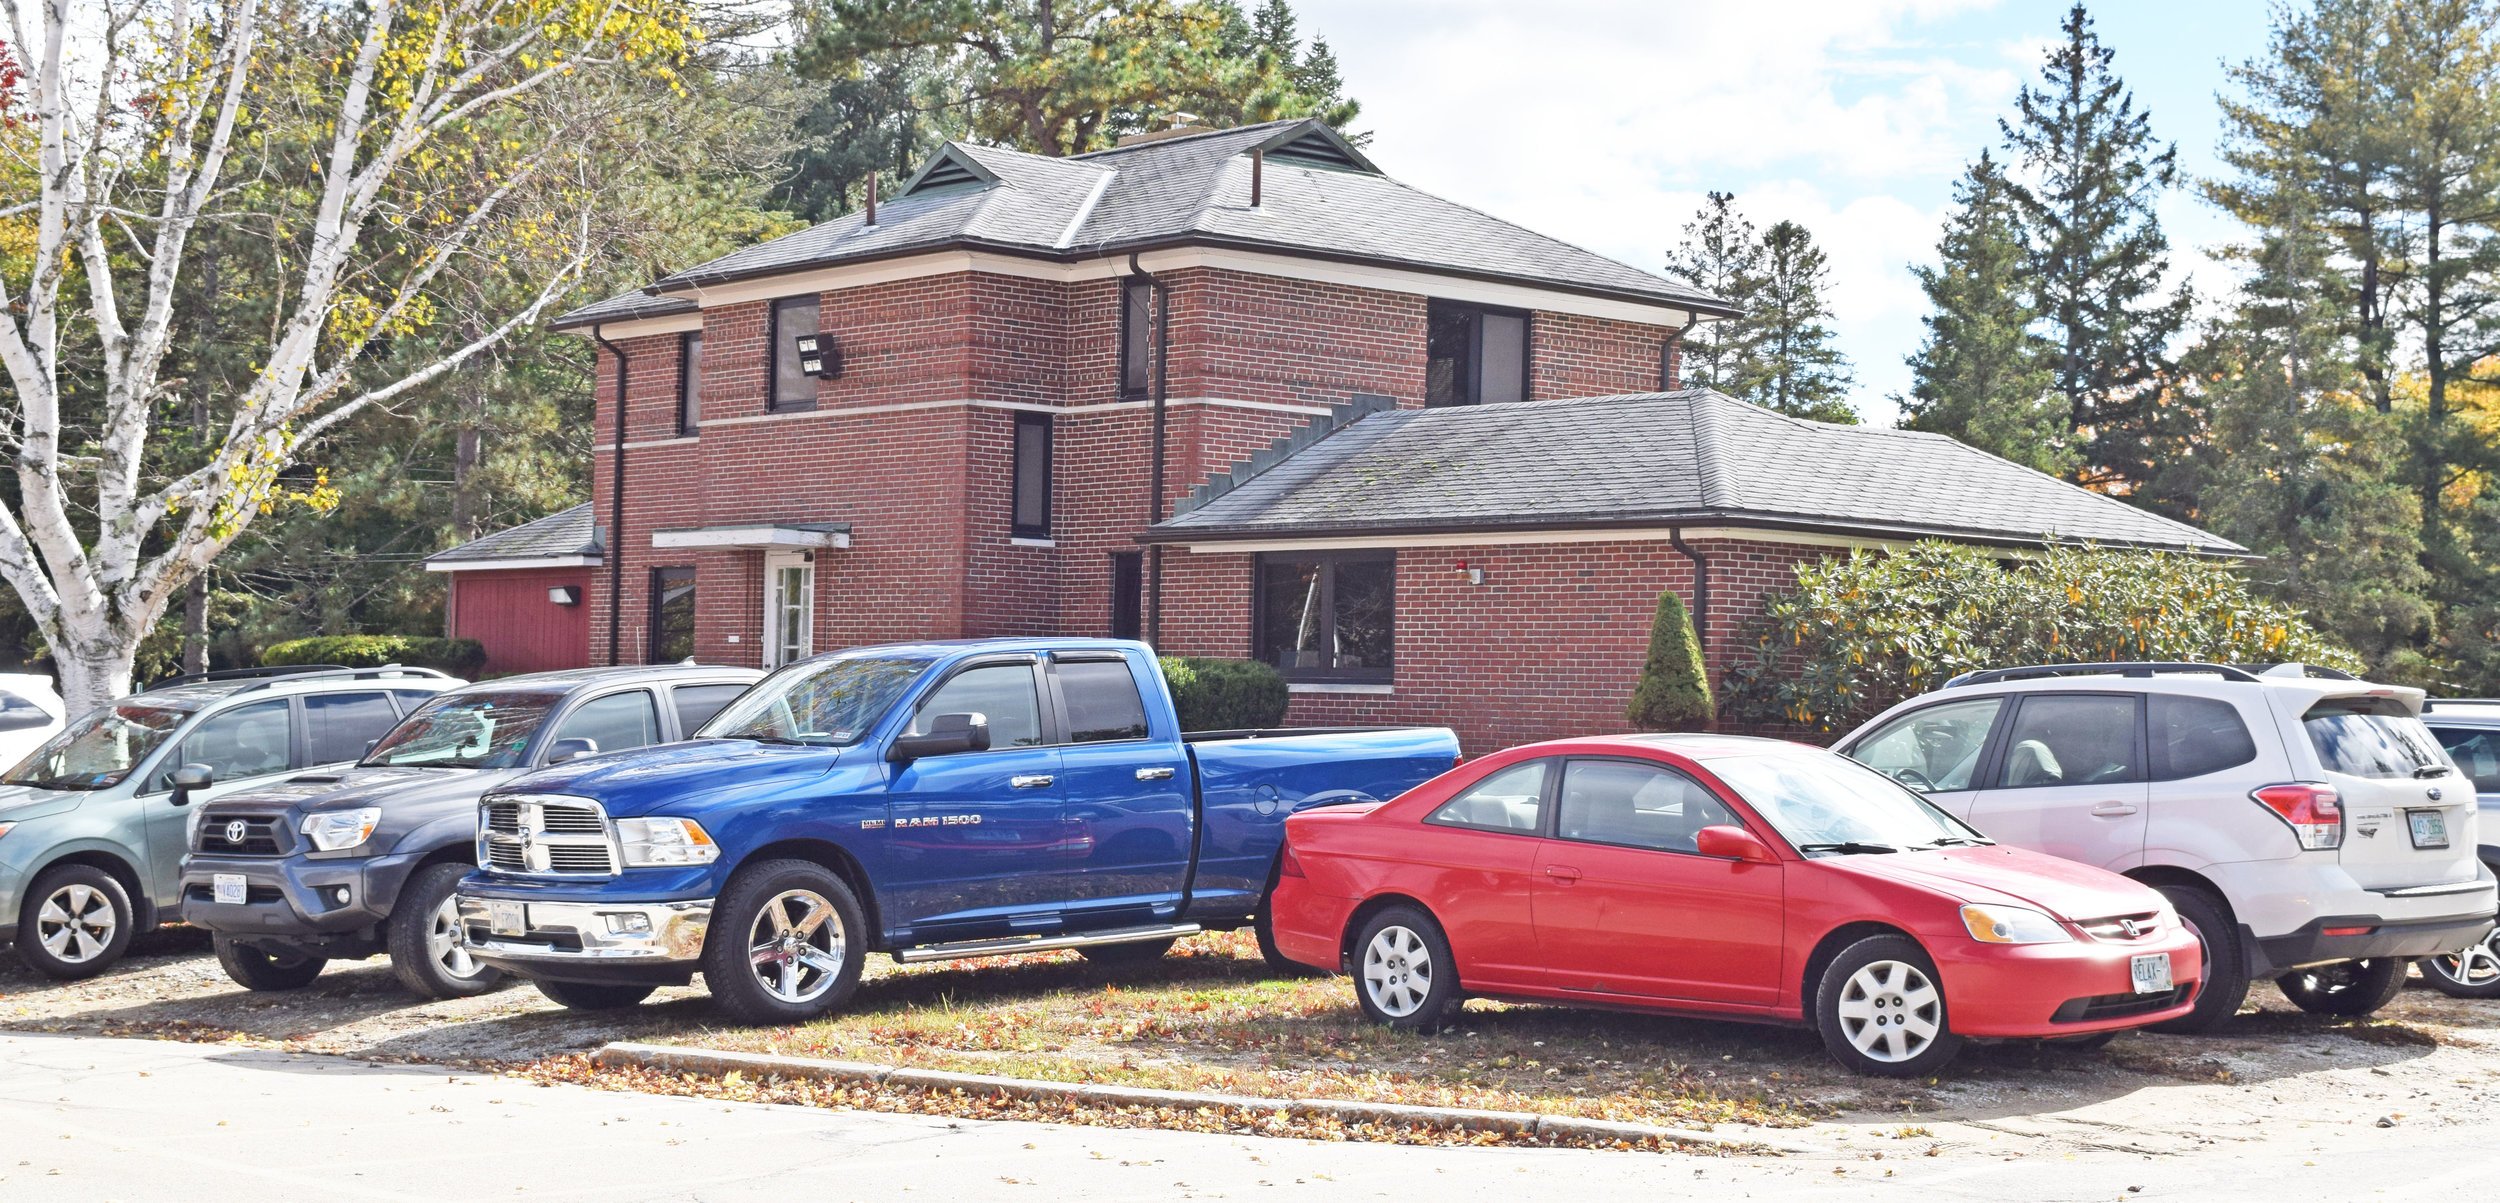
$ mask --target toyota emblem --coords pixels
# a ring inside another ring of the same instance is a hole
[[[245,840],[248,830],[246,823],[240,820],[233,820],[226,824],[224,830],[224,840],[230,844],[240,844]]]

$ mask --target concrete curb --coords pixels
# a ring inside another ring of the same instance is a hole
[[[595,1065],[711,1075],[735,1072],[754,1078],[774,1077],[973,1093],[1038,1102],[1076,1102],[1107,1106],[1280,1112],[1299,1118],[1333,1118],[1339,1121],[1414,1125],[1550,1139],[1600,1142],[1654,1140],[1689,1147],[1765,1149],[1784,1154],[1828,1155],[1831,1151],[1788,1141],[1634,1123],[1537,1114],[1322,1099],[1284,1099],[1091,1083],[1067,1083],[969,1073],[904,1068],[879,1064],[712,1050],[631,1042],[610,1042],[591,1056]]]

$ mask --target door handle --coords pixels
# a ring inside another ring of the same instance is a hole
[[[1549,865],[1544,868],[1545,875],[1565,884],[1575,882],[1581,878],[1581,871],[1575,868],[1555,865]]]
[[[1011,787],[1017,789],[1029,789],[1046,788],[1054,784],[1056,778],[1051,775],[1038,775],[1016,775],[1011,778]]]
[[[2097,817],[2121,817],[2138,813],[2135,805],[2122,802],[2104,802],[2094,806],[2089,813]]]
[[[1150,768],[1140,768],[1135,771],[1135,779],[1143,781],[1167,780],[1175,777],[1175,769],[1171,767],[1152,767]]]

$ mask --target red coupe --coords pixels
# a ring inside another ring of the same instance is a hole
[[[1952,1059],[1966,1037],[2097,1040],[2187,1013],[2202,974],[2200,944],[2155,890],[2108,871],[1996,844],[1882,774],[1822,749],[1770,740],[1688,735],[1563,740],[1516,748],[1469,762],[1384,804],[1317,809],[1292,816],[1271,916],[1276,947],[1292,960],[1353,975],[1361,1008],[1378,1023],[1432,1031],[1468,995],[1813,1025],[1836,1060],[1863,1073],[1925,1075]]]

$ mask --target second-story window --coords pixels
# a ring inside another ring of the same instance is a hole
[[[1155,290],[1151,283],[1133,278],[1123,281],[1121,291],[1120,352],[1120,395],[1125,398],[1143,397],[1151,393],[1153,381]]]
[[[1051,515],[1051,464],[1053,435],[1052,414],[1020,410],[1015,416],[1011,493],[1011,536],[1018,538],[1041,539],[1050,537]]]
[[[699,330],[681,335],[680,371],[678,389],[677,433],[682,436],[696,435],[700,422],[701,400],[701,368],[703,337]]]
[[[766,409],[771,412],[809,410],[814,408],[818,395],[819,378],[802,371],[795,341],[798,336],[819,333],[819,297],[812,295],[786,298],[772,302],[769,336],[771,370],[770,391]]]
[[[1428,304],[1426,404],[1430,406],[1506,403],[1527,399],[1529,320],[1524,312],[1434,300]]]

